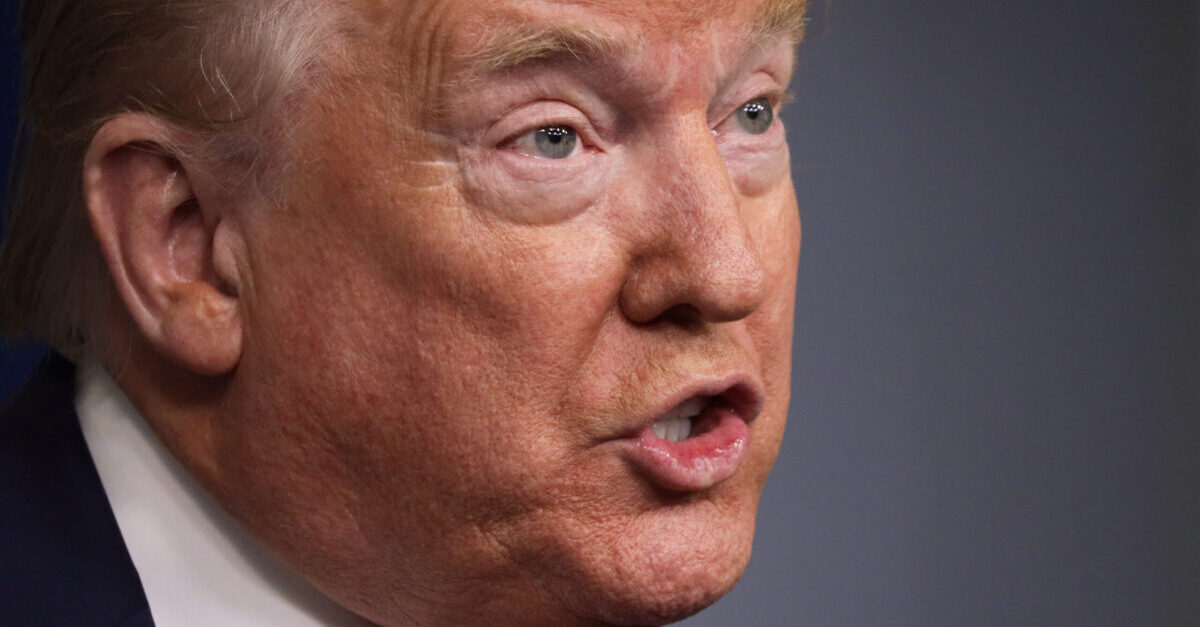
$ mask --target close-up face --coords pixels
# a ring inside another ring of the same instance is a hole
[[[789,393],[792,311],[801,232],[780,110],[790,80],[798,19],[794,2],[471,1],[364,0],[346,8],[334,54],[319,83],[287,110],[286,172],[275,198],[238,218],[247,245],[239,260],[244,344],[229,407],[212,431],[213,465],[203,479],[239,520],[331,597],[377,622],[399,624],[535,624],[660,624],[704,609],[732,587],[749,561],[757,500],[782,438]]]

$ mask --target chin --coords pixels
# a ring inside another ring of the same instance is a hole
[[[570,564],[571,573],[562,573],[553,586],[558,601],[572,614],[594,624],[621,625],[662,625],[687,618],[710,606],[735,586],[749,562],[753,540],[756,497],[727,500],[718,500],[699,495],[677,496],[676,502],[642,513],[626,524],[605,534],[593,534],[586,542],[587,552],[576,556]]]

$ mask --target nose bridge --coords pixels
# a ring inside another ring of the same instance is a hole
[[[745,228],[741,223],[736,191],[730,178],[725,162],[707,125],[687,124],[685,120],[679,120],[665,142],[668,146],[664,151],[666,173],[664,197],[656,199],[656,204],[668,213],[691,227],[687,232],[697,237],[718,240],[745,233]]]
[[[743,318],[756,310],[764,298],[765,276],[759,251],[723,157],[705,119],[689,120],[680,116],[670,124],[668,132],[661,133],[644,171],[648,174],[643,208],[653,226],[645,230],[647,245],[635,261],[624,298],[629,313],[640,319],[648,319],[684,304],[709,321],[728,321]]]

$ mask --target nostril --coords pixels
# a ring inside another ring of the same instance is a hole
[[[690,304],[681,304],[671,307],[660,315],[657,319],[659,321],[672,324],[680,327],[687,328],[700,325],[703,321],[703,317],[700,311]]]

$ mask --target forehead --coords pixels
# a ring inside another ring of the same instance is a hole
[[[593,32],[621,39],[676,39],[704,33],[707,25],[720,23],[745,32],[746,37],[787,32],[798,40],[802,32],[808,0],[398,0],[358,0],[358,13],[373,30],[385,25],[391,25],[391,42],[402,47],[420,47],[419,55],[432,54],[434,46],[445,51],[468,52],[495,37],[498,31],[552,27],[567,30],[589,29]]]
[[[676,35],[694,30],[705,22],[724,19],[746,12],[761,0],[740,0],[736,2],[665,0],[654,2],[632,2],[628,0],[581,0],[562,2],[551,0],[518,0],[507,2],[482,2],[463,0],[467,4],[478,4],[478,17],[472,31],[487,31],[490,26],[510,25],[515,22],[539,22],[563,25],[582,22],[601,24],[607,29],[624,34],[665,34]]]
[[[731,59],[761,42],[777,41],[782,34],[797,44],[802,34],[806,0],[349,0],[355,8],[351,31],[358,68],[375,67],[384,72],[383,80],[394,83],[397,96],[410,107],[441,107],[445,91],[481,75],[498,76],[511,69],[544,59],[587,61],[597,80],[636,84],[635,74],[692,72],[686,66],[715,62],[720,57]]]

